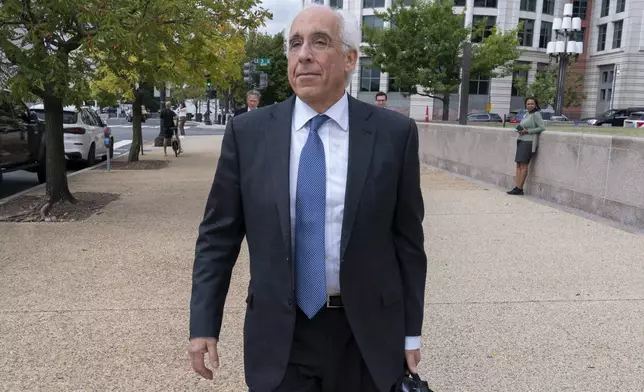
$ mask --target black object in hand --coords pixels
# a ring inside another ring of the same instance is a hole
[[[402,380],[398,387],[395,391],[398,392],[433,392],[429,387],[427,382],[421,379],[418,374],[407,374]]]
[[[517,125],[516,130],[520,132],[520,131],[524,130],[524,127],[520,126],[522,125]]]

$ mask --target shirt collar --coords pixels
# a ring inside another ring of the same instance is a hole
[[[349,120],[348,115],[348,98],[346,92],[341,98],[323,114],[327,115],[327,116],[338,124],[343,131],[348,131]],[[305,103],[297,96],[296,99],[293,115],[293,123],[296,130],[300,130],[314,117],[319,114],[317,112]]]

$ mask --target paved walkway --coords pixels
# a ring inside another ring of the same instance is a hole
[[[221,344],[221,366],[215,385],[191,373],[186,353],[190,278],[196,231],[214,172],[221,138],[216,136],[190,136],[184,139],[185,154],[171,160],[170,167],[157,171],[114,171],[94,170],[69,178],[72,191],[118,192],[122,195],[99,215],[82,222],[39,224],[0,224],[0,391],[244,391],[241,336],[248,272],[246,247],[242,251],[229,293]],[[609,391],[642,392],[644,383],[644,237],[475,184],[432,169],[425,169],[422,173],[426,207],[426,247],[430,262],[428,279],[421,373],[436,392]],[[143,158],[163,160],[160,148]]]

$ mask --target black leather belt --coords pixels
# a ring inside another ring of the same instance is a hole
[[[340,295],[329,295],[331,296],[327,296],[327,300],[326,305],[327,308],[342,308],[344,307],[342,299]]]

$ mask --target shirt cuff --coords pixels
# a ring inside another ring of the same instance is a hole
[[[413,350],[420,349],[421,345],[421,337],[419,336],[416,336],[412,337],[405,337],[405,350]]]

